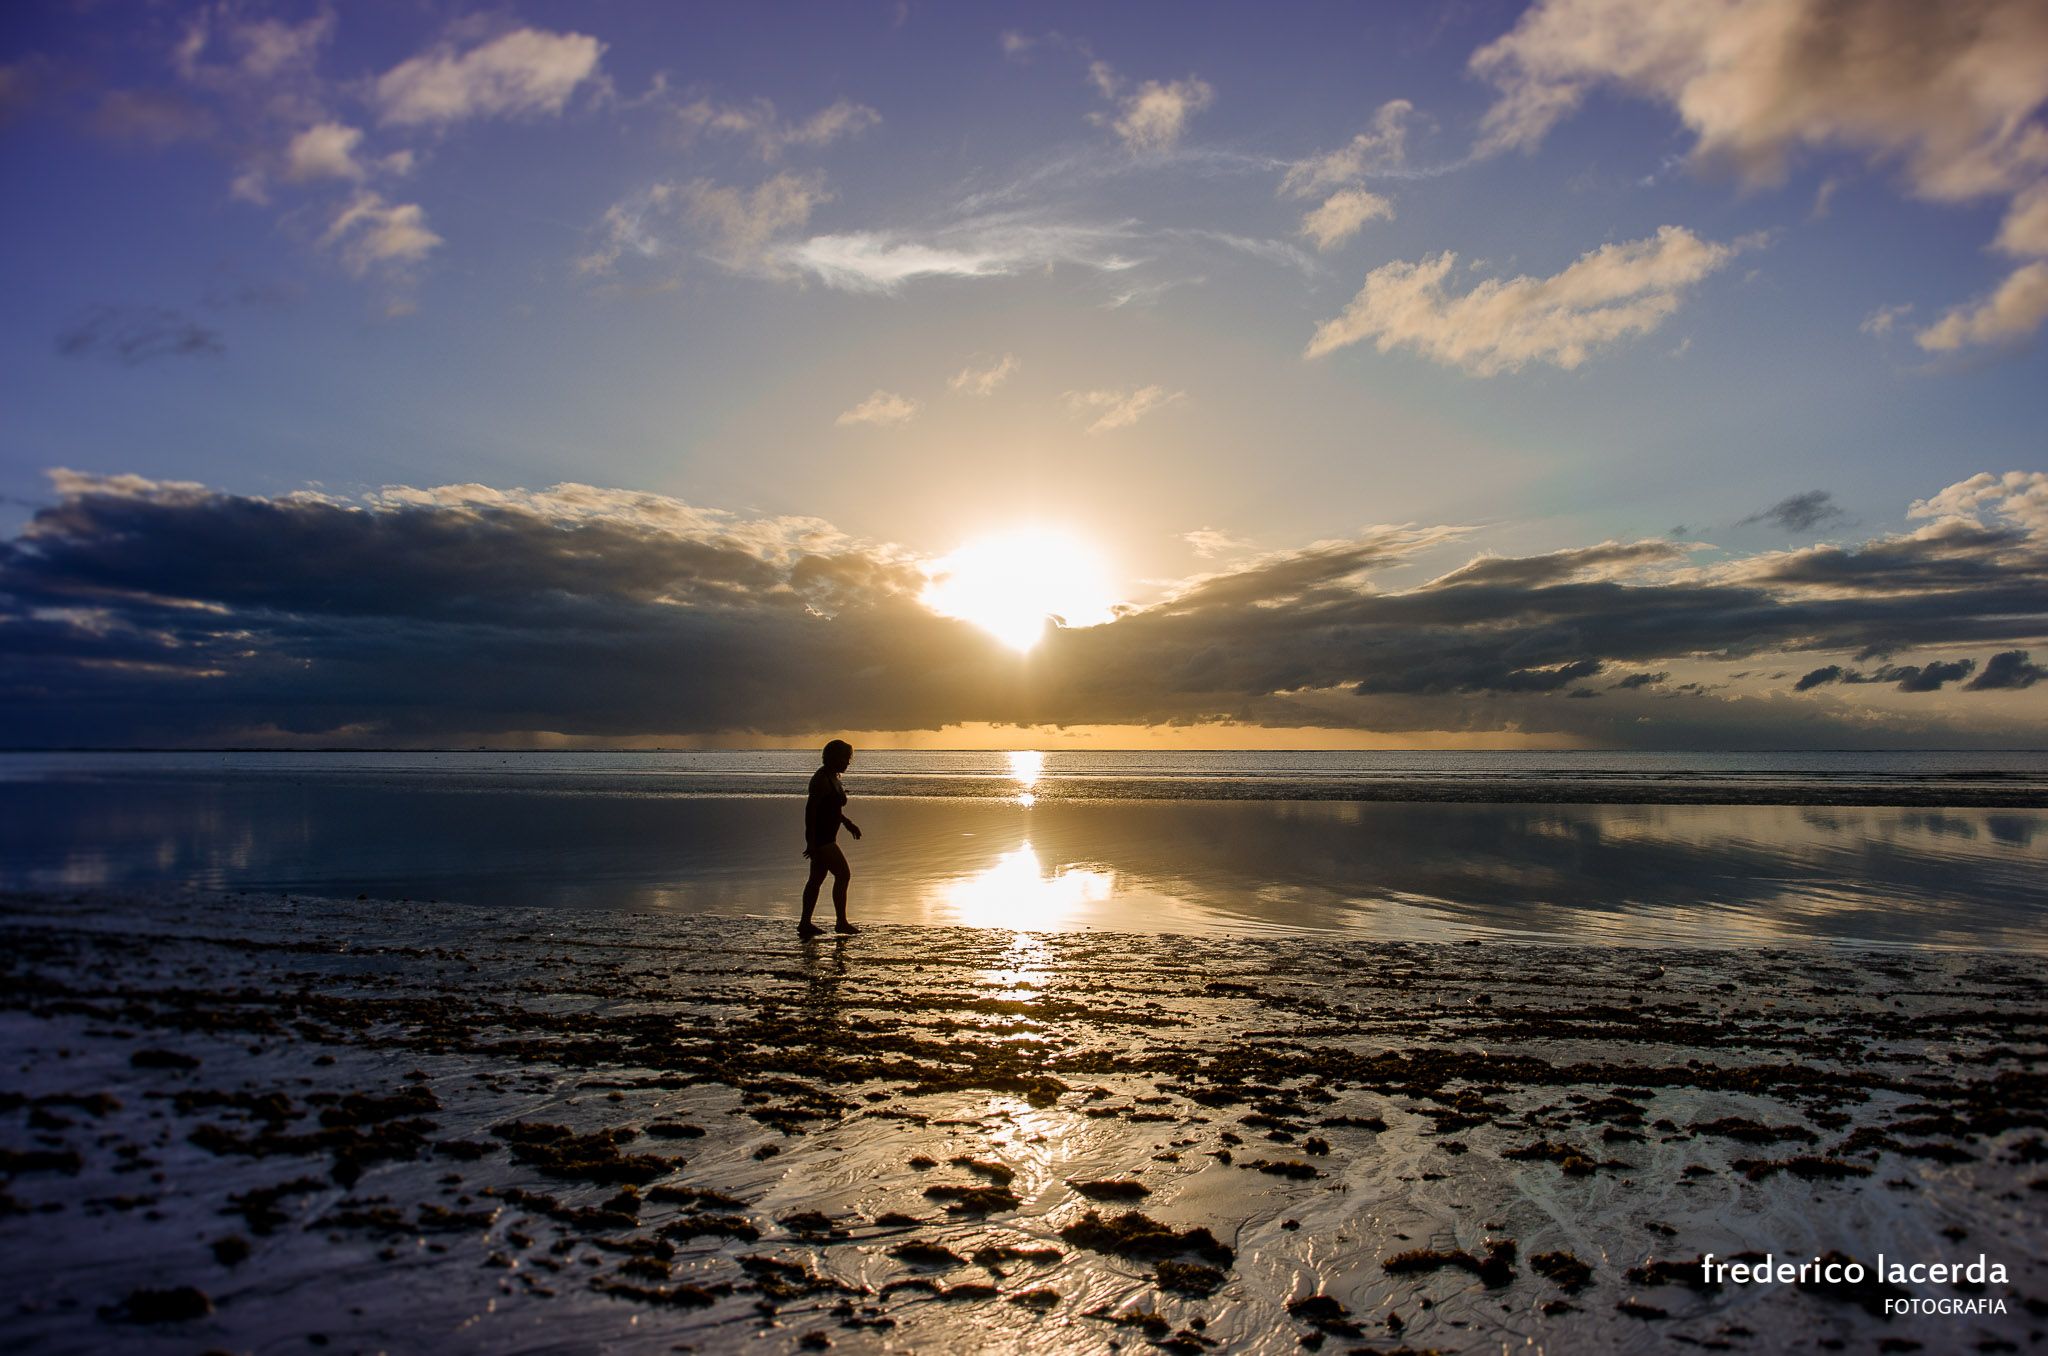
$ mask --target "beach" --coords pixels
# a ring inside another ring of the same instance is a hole
[[[2031,952],[1853,945],[1647,947],[876,925],[852,938],[799,945],[786,920],[195,890],[10,893],[4,900],[7,1168],[0,1248],[13,1283],[5,1329],[18,1351],[731,1351],[1295,1351],[2016,1350],[2048,1328],[2048,1080],[2041,1075],[2046,961]],[[2007,1279],[1983,1285],[1703,1284],[1700,1259],[1995,1262]],[[1978,1311],[1886,1315],[1885,1300],[1918,1297]]]

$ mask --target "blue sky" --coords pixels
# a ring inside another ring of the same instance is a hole
[[[1056,523],[1101,552],[1118,602],[1157,607],[1201,579],[1401,523],[1448,529],[1383,564],[1373,588],[1414,588],[1482,553],[1519,557],[1651,539],[1683,543],[1642,585],[1822,547],[1853,552],[1945,521],[1908,510],[1981,473],[2010,478],[1968,510],[2031,537],[2041,446],[2048,241],[2048,25],[2028,3],[1957,4],[1942,21],[1904,3],[1782,7],[1787,33],[1718,47],[1756,7],[1561,0],[1537,5],[465,5],[49,4],[12,11],[0,43],[0,169],[8,184],[0,327],[0,523],[12,535],[64,500],[53,466],[267,502],[308,490],[348,503],[474,483],[502,493],[572,483],[669,498],[753,524],[818,518],[877,559],[927,561],[1020,522]],[[1976,665],[2043,628],[1958,633]],[[1916,723],[1954,692],[1850,717]],[[2038,728],[2033,694],[2007,696],[1993,725]],[[1249,720],[1394,728],[1321,709]],[[1061,711],[1077,723],[1148,723],[1143,711]],[[1243,720],[1229,705],[1160,719]]]

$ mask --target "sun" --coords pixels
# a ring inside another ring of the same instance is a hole
[[[973,540],[926,567],[928,581],[921,600],[935,612],[973,623],[1021,653],[1036,645],[1051,621],[1067,626],[1093,625],[1111,620],[1114,594],[1100,555],[1081,540],[1059,528],[1021,527]]]

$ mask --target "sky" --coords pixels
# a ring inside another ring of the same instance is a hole
[[[779,745],[839,732],[903,746],[1848,747],[2048,745],[2048,361],[2048,9],[2035,0],[1539,0],[1535,3],[1195,5],[223,3],[55,0],[7,7],[0,47],[0,745]]]

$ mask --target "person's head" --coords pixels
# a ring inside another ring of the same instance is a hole
[[[822,760],[825,767],[835,772],[844,771],[850,764],[854,751],[849,743],[840,739],[833,739],[824,746]]]

